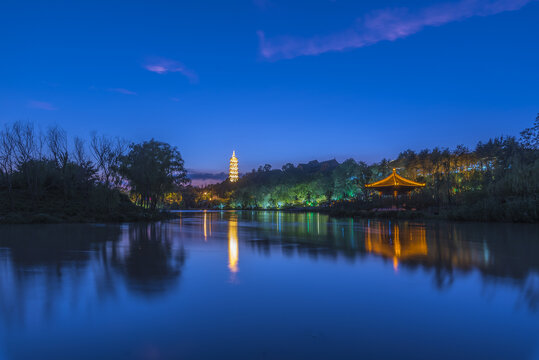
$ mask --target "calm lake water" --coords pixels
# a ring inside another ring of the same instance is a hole
[[[270,212],[183,212],[176,221],[154,224],[94,225],[24,225],[0,226],[0,359],[368,359],[373,358],[414,359],[539,359],[539,226],[534,225],[334,219],[317,213],[302,214]]]

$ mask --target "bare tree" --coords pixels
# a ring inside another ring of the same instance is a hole
[[[47,143],[48,147],[53,159],[59,167],[63,169],[67,165],[69,158],[68,146],[67,141],[67,136],[66,131],[56,126],[49,129],[47,135]]]
[[[9,126],[5,126],[4,130],[0,132],[0,166],[3,176],[5,177],[8,188],[8,193],[10,204],[11,209],[13,205],[12,190],[12,176],[15,169],[15,150],[16,152],[13,136],[12,130]]]
[[[40,146],[36,140],[35,130],[33,124],[28,122],[24,122],[18,121],[13,124],[11,132],[12,132],[13,140],[16,152],[15,153],[15,157],[17,161],[18,165],[21,165],[35,159],[39,151],[38,150]]]
[[[99,136],[94,132],[91,137],[90,148],[96,163],[97,168],[103,181],[107,187],[119,185],[121,179],[118,174],[118,170],[121,158],[126,152],[128,147],[126,142],[124,140],[117,138],[112,139],[103,135]]]
[[[37,201],[38,193],[39,180],[40,172],[36,160],[41,160],[41,150],[42,140],[41,136],[36,136],[34,125],[29,122],[17,121],[12,126],[12,132],[15,151],[16,166],[21,170],[25,177],[29,191],[33,196]]]
[[[74,137],[74,147],[73,156],[76,163],[80,166],[85,167],[88,163],[87,157],[85,149],[85,142],[82,138],[78,137]]]

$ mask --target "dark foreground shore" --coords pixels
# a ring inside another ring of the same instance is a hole
[[[5,197],[0,205],[0,224],[60,223],[108,223],[157,221],[169,219],[176,216],[172,213],[165,211],[145,209],[134,204],[125,196],[118,196],[113,198],[87,199],[78,198],[67,201],[53,197],[47,197],[37,200],[22,197],[15,200],[11,206]]]
[[[0,224],[35,224],[58,223],[122,223],[127,222],[131,223],[138,222],[146,222],[161,221],[175,218],[175,215],[166,211],[136,211],[136,212],[109,214],[79,214],[71,215],[57,212],[51,213],[42,212],[36,213],[20,212],[16,212],[0,216]]]

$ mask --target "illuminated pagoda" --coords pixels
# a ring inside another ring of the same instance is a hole
[[[238,160],[235,155],[235,151],[234,150],[231,159],[230,157],[229,177],[230,182],[234,182],[238,181],[239,177],[238,166]]]
[[[396,198],[399,194],[406,194],[417,188],[425,187],[425,183],[419,183],[405,178],[397,174],[394,167],[392,174],[385,178],[379,181],[365,185],[366,188],[372,189],[378,191],[380,195],[392,195]]]

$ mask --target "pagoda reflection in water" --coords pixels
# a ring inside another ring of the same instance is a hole
[[[228,223],[228,250],[229,262],[228,266],[232,274],[237,273],[239,269],[238,268],[239,251],[238,240],[238,226],[237,228],[238,219],[237,214],[233,213],[230,217]]]

